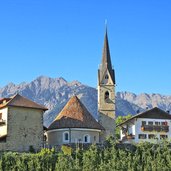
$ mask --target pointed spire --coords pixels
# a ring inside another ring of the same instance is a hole
[[[114,69],[112,67],[110,53],[109,45],[108,41],[107,26],[106,24],[106,28],[104,40],[104,45],[103,49],[102,60],[100,70],[101,75],[100,73],[100,79],[99,81],[101,82],[103,78],[104,74],[106,71],[107,70],[108,70],[112,79],[114,84],[115,84],[115,78]]]
[[[102,60],[102,66],[106,66],[106,64],[108,69],[112,69],[111,59],[110,56],[110,52],[108,40],[107,30],[107,26],[106,24],[106,29],[104,41],[103,53]]]

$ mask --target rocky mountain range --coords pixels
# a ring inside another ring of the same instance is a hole
[[[57,78],[52,78],[44,76],[41,76],[28,83],[24,82],[18,85],[11,83],[0,89],[0,97],[9,97],[17,93],[19,93],[24,96],[40,104],[44,105],[49,109],[44,115],[44,123],[47,127],[51,123],[67,102],[72,95],[77,95],[87,108],[94,117],[97,118],[97,90],[89,86],[82,84],[77,81],[67,82],[63,77]],[[171,111],[171,95],[152,94],[148,94],[144,93],[137,95],[133,93],[127,92],[116,92],[116,115],[125,115],[130,114],[134,115],[135,114],[157,106],[158,107],[166,111]]]

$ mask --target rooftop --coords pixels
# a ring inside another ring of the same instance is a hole
[[[48,110],[47,108],[42,105],[36,103],[18,94],[15,95],[15,96],[8,98],[4,98],[0,99],[0,109],[6,107],[10,106],[30,108],[37,109]]]
[[[86,108],[78,98],[77,96],[73,96],[68,102],[63,109],[56,118],[53,122],[49,127],[48,130],[54,129],[69,128],[79,128],[96,129],[102,130],[104,129],[94,118],[89,112]]]

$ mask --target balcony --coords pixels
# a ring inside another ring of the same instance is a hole
[[[154,131],[159,132],[169,132],[169,126],[165,125],[142,125],[141,128],[142,131],[146,131],[150,132]]]
[[[0,126],[7,124],[6,123],[6,121],[2,119],[0,119]]]
[[[124,140],[130,140],[135,139],[135,135],[129,134],[131,135],[126,135],[121,139]]]

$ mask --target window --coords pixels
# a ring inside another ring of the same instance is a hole
[[[63,142],[68,142],[69,144],[69,132],[64,132],[63,135]]]
[[[159,126],[160,124],[160,122],[155,122],[155,125]]]
[[[160,123],[163,125],[161,126],[167,126],[168,124],[166,120],[165,122]]]
[[[3,136],[1,137],[0,138],[0,143],[2,143],[6,142],[6,137],[8,136]]]
[[[147,135],[145,134],[139,134],[138,137],[140,139],[146,139],[147,137]]]
[[[88,135],[84,135],[84,143],[90,143],[90,136]]]
[[[150,121],[149,120],[148,125],[153,125],[153,123],[154,122]]]
[[[109,98],[109,92],[107,90],[105,93],[105,100],[108,100]]]
[[[146,125],[146,121],[142,121],[142,126]]]
[[[168,135],[160,135],[160,139],[167,139],[168,137]]]
[[[152,134],[149,134],[148,137],[150,139],[156,139],[156,135]]]
[[[105,79],[109,79],[109,77],[106,73],[105,78]]]

